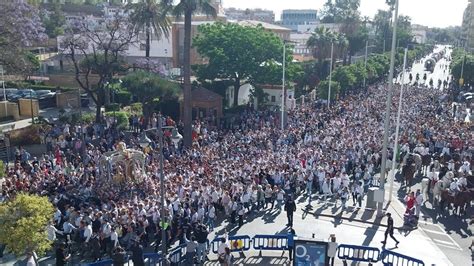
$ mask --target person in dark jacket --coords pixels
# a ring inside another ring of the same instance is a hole
[[[290,196],[289,196],[285,204],[285,206],[284,208],[287,214],[288,222],[287,226],[292,227],[293,225],[293,215],[296,210],[296,205],[292,197]]]
[[[132,255],[132,261],[134,266],[144,266],[145,264],[143,254],[143,246],[139,244],[140,240],[139,238],[136,239],[134,239],[133,242],[131,249]]]
[[[118,246],[120,247],[116,247],[111,258],[112,258],[113,264],[113,266],[122,266],[125,264],[126,260],[126,254],[125,250],[122,247]]]
[[[394,231],[393,218],[391,217],[391,213],[388,213],[386,214],[387,218],[387,228],[385,232],[384,239],[385,240],[381,242],[385,248],[387,238],[388,234],[396,243],[396,247],[398,247],[399,242],[393,235]]]

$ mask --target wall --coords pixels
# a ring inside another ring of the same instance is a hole
[[[79,106],[79,96],[77,92],[66,92],[64,93],[57,93],[56,96],[56,103],[58,108],[78,108]]]
[[[39,116],[39,105],[37,100],[27,99],[19,99],[19,112],[21,116],[26,117]],[[33,115],[32,113],[33,111]]]
[[[7,114],[5,114],[5,101],[1,101],[0,104],[0,117],[13,116],[13,118],[15,121],[20,119],[20,117],[18,105],[17,103],[7,102]]]

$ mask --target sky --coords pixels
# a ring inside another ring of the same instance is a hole
[[[467,6],[468,0],[400,0],[399,7],[399,13],[402,15],[407,15],[411,17],[414,24],[419,24],[431,27],[437,27],[460,26],[462,22],[462,18],[465,7]],[[225,8],[234,7],[243,9],[248,8],[257,8],[274,10],[277,20],[279,20],[282,9],[320,9],[327,0],[223,0],[223,4]],[[372,17],[378,9],[388,9],[384,0],[361,0],[361,6],[359,9],[362,15]]]

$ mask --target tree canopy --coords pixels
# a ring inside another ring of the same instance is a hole
[[[36,7],[30,5],[24,1],[0,1],[0,10],[2,10],[2,14],[9,14],[0,16],[0,65],[3,65],[9,71],[17,73],[27,73],[34,69],[34,66],[28,57],[28,51],[26,48],[37,42],[45,40],[47,36],[44,33],[44,27],[42,26],[38,10]]]
[[[261,74],[267,71],[274,72],[275,68],[281,65],[283,49],[283,42],[274,34],[266,30],[260,26],[254,27],[242,26],[235,23],[216,23],[203,25],[199,26],[199,34],[193,39],[193,44],[197,49],[200,55],[204,57],[208,60],[208,64],[195,66],[196,71],[198,78],[206,80],[223,79],[232,80],[234,84],[234,104],[237,105],[238,91],[242,81],[254,81]],[[288,63],[292,61],[291,50],[287,48],[287,57],[286,59]]]
[[[163,79],[156,75],[156,74],[144,71],[136,71],[127,75],[123,80],[122,86],[126,88],[137,100],[143,104],[144,115],[148,117],[152,112],[154,105],[162,101],[168,100],[173,98],[177,98],[181,90],[179,85],[173,82]]]
[[[41,197],[33,195],[22,194],[18,194],[13,200],[0,204],[0,243],[6,244],[6,247],[18,256],[22,255],[27,251],[35,251],[39,254],[43,254],[51,247],[52,243],[47,238],[46,226],[53,216],[54,209],[47,197]]]

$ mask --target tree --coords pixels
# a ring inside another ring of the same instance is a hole
[[[12,1],[0,1],[0,10],[2,10],[2,14],[9,14],[0,16],[0,65],[3,65],[9,72],[16,73],[30,73],[34,66],[29,59],[27,47],[31,46],[34,43],[43,41],[47,37],[44,33],[44,28],[41,24],[41,22],[37,8],[30,5],[23,1],[16,0]]]
[[[176,17],[184,17],[184,39],[183,64],[184,106],[184,131],[183,142],[186,147],[190,147],[192,143],[192,135],[191,91],[191,63],[190,59],[191,47],[191,35],[192,27],[191,23],[193,14],[199,13],[216,17],[218,12],[210,2],[210,0],[179,0],[176,6],[173,7],[172,11]],[[163,0],[161,1],[168,5],[172,5],[174,1],[170,0]]]
[[[348,45],[347,39],[343,34],[331,31],[327,28],[321,27],[315,29],[315,30],[310,37],[307,42],[307,47],[312,50],[313,57],[317,59],[319,64],[322,64],[323,60],[327,58],[331,57],[331,43],[333,46],[333,60],[335,60],[339,57],[343,57],[346,53]],[[323,73],[323,69],[321,67],[320,77]]]
[[[209,59],[209,64],[197,66],[197,75],[202,78],[209,79],[225,79],[232,80],[234,85],[234,106],[238,105],[238,93],[242,81],[253,81],[261,75],[269,77],[274,80],[276,72],[282,73],[281,67],[283,47],[283,42],[274,34],[266,30],[260,26],[254,27],[244,26],[234,23],[216,23],[199,26],[199,33],[193,40],[194,47],[198,50],[199,54]],[[291,62],[291,49],[287,49],[287,62]],[[282,76],[278,75],[277,80]]]
[[[474,55],[470,54],[466,54],[465,52],[461,52],[461,49],[457,49],[456,54],[454,51],[453,54],[453,60],[451,63],[452,73],[455,84],[459,82],[459,80],[461,77],[461,72],[463,60],[464,56],[465,57],[463,73],[464,85],[470,84],[470,85],[474,84]]]
[[[332,78],[340,84],[341,90],[343,93],[352,88],[355,84],[357,80],[356,76],[354,74],[349,67],[350,66],[341,66],[343,67],[336,68],[333,72]]]
[[[327,100],[328,99],[329,87],[329,81],[327,80],[325,80],[320,82],[317,89],[318,97],[323,100]],[[335,81],[331,81],[331,100],[335,99],[336,97],[336,95],[338,95],[341,89],[341,86],[339,82]]]
[[[27,251],[35,251],[39,254],[43,254],[51,247],[52,243],[47,238],[46,226],[52,218],[54,211],[53,205],[49,201],[47,197],[43,197],[32,195],[22,194],[18,194],[13,200],[0,204],[0,243],[6,244],[6,247],[18,256],[22,255]]]
[[[164,2],[157,0],[142,0],[136,3],[131,3],[127,5],[127,9],[131,11],[130,18],[133,26],[133,30],[138,32],[145,31],[146,39],[146,44],[145,55],[147,58],[150,57],[150,47],[152,31],[159,40],[162,36],[169,37],[169,31],[171,26],[171,22],[167,15],[171,7]]]
[[[55,38],[60,35],[64,34],[64,30],[63,28],[66,22],[65,16],[64,15],[61,9],[61,5],[59,3],[55,3],[52,7],[52,10],[50,11],[46,9],[43,9],[41,14],[41,18],[43,25],[45,28],[45,32],[48,36],[50,38]]]
[[[136,71],[127,75],[123,80],[123,86],[143,104],[143,113],[147,122],[153,112],[154,107],[160,102],[161,102],[177,98],[180,92],[180,86],[173,82],[163,79],[152,73],[144,71]]]
[[[68,35],[61,40],[62,53],[71,60],[75,70],[75,78],[80,87],[90,95],[96,105],[96,121],[99,122],[101,118],[101,107],[110,103],[110,94],[107,88],[107,83],[111,81],[114,75],[124,71],[127,67],[122,55],[136,39],[136,32],[132,30],[132,26],[127,19],[117,16],[116,17],[106,20],[104,24],[96,28],[86,21],[81,22],[75,29],[68,29]],[[93,82],[91,78],[93,74],[98,76],[98,82]],[[79,32],[75,35],[73,32]]]

